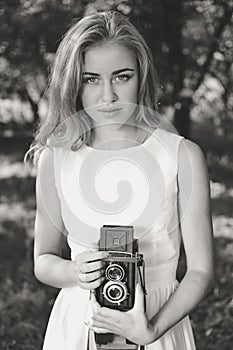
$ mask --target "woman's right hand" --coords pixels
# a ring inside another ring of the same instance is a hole
[[[85,251],[85,252],[78,254],[75,259],[72,263],[73,268],[73,272],[76,281],[80,288],[90,290],[95,289],[101,285],[104,280],[104,263],[103,259],[109,256],[108,252],[104,251]]]

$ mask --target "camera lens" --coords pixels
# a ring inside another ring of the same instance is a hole
[[[124,277],[125,273],[123,267],[117,264],[112,264],[107,267],[105,272],[107,279],[111,280],[112,281],[121,281]]]
[[[109,292],[108,290],[109,295],[111,298],[112,299],[116,300],[120,299],[122,295],[122,290],[118,287],[120,286],[114,286],[111,288],[109,288]]]
[[[114,303],[118,303],[118,304],[124,300],[126,298],[127,294],[127,290],[126,285],[120,282],[118,283],[110,282],[110,281],[106,283],[103,289],[103,294],[104,296],[109,302]]]

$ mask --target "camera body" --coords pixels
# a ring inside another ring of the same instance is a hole
[[[133,226],[103,225],[100,230],[99,251],[109,251],[109,256],[104,259],[105,263],[105,279],[101,286],[96,289],[95,292],[96,299],[100,305],[113,309],[117,309],[121,311],[126,311],[131,309],[134,305],[136,285],[140,277],[140,282],[144,287],[144,280],[140,270],[140,266],[144,267],[143,256],[138,253],[138,241],[134,237]],[[128,340],[110,333],[102,334],[95,334],[95,342],[99,345],[98,349],[138,349],[137,345]]]
[[[126,311],[132,308],[134,304],[135,290],[136,284],[138,281],[138,266],[142,265],[143,260],[141,255],[138,252],[138,246],[137,241],[134,237],[133,226],[104,225],[100,230],[100,234],[99,249],[102,251],[109,251],[109,257],[105,258],[105,279],[102,285],[95,290],[96,298],[100,305],[110,308]]]

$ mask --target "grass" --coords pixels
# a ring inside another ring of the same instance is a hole
[[[35,211],[35,174],[29,170],[25,170],[22,164],[22,159],[26,146],[24,142],[17,140],[14,146],[7,140],[8,146],[2,147],[0,183],[0,243],[0,350],[37,350],[41,349],[45,329],[53,302],[58,290],[42,285],[34,278],[32,261],[33,251],[33,231]],[[233,307],[232,296],[233,284],[232,280],[233,262],[233,213],[231,209],[233,202],[233,170],[230,164],[232,157],[230,153],[228,139],[225,149],[223,138],[220,143],[220,151],[216,145],[216,141],[212,138],[201,138],[199,132],[199,143],[203,142],[206,151],[210,173],[211,183],[216,256],[216,282],[212,291],[191,315],[191,319],[197,344],[198,350],[231,350],[233,341],[232,326]]]

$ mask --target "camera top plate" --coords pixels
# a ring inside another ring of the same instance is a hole
[[[99,246],[100,250],[108,251],[121,252],[135,253],[137,250],[137,240],[134,240],[134,230],[133,226],[106,225],[103,225],[100,230],[100,239]]]

